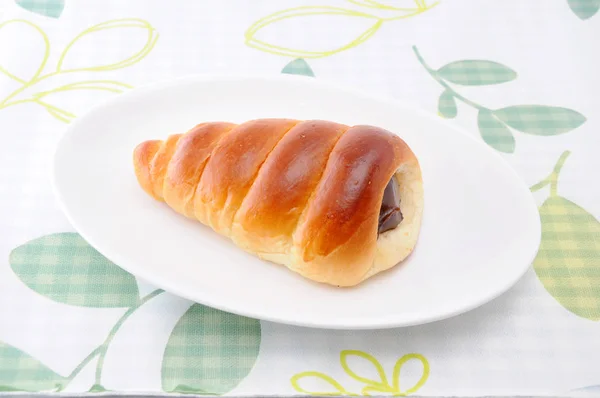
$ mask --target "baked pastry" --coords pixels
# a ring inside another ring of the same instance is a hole
[[[348,126],[324,120],[257,119],[240,124],[221,122],[202,123],[183,134],[170,135],[166,140],[149,140],[138,145],[133,152],[134,169],[139,183],[148,194],[185,216],[197,220],[230,239],[240,248],[265,260],[281,264],[311,280],[338,286],[352,286],[399,263],[411,253],[417,241],[423,208],[423,190],[419,161],[406,143],[396,135],[377,127],[364,125]]]

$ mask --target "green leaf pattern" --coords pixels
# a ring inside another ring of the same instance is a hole
[[[516,79],[518,74],[508,67],[493,61],[473,60],[458,61],[450,63],[437,70],[430,67],[425,61],[415,45],[413,51],[421,65],[433,79],[437,81],[444,89],[438,102],[438,113],[444,117],[452,117],[456,116],[450,97],[453,101],[458,100],[464,104],[478,111],[478,128],[483,140],[494,149],[506,153],[513,153],[516,147],[516,142],[513,134],[509,127],[520,132],[540,136],[550,136],[566,133],[576,129],[586,122],[586,118],[580,113],[569,108],[541,105],[522,105],[510,106],[494,110],[469,99],[459,93],[448,83],[471,86],[478,86],[505,83]]]
[[[509,128],[497,118],[493,112],[482,108],[478,113],[478,127],[481,135],[484,141],[493,148],[501,152],[508,153],[514,152],[515,146],[515,139]]]
[[[575,129],[582,125],[587,119],[580,113],[570,109],[558,107],[535,105],[519,105],[504,108],[494,111],[495,116],[514,129],[525,133],[542,136],[548,136],[566,133]]]
[[[65,304],[99,308],[128,307],[109,332],[105,340],[79,363],[68,377],[59,376],[32,357],[15,348],[0,342],[0,391],[40,391],[45,390],[62,391],[90,361],[97,358],[94,384],[90,392],[107,391],[101,382],[105,355],[115,335],[129,318],[146,303],[164,292],[158,288],[140,299],[135,277],[108,260],[94,249],[76,233],[58,233],[37,238],[16,248],[11,252],[9,261],[13,270],[23,283],[38,293],[52,300]],[[162,361],[162,385],[165,392],[188,393],[219,395],[229,391],[248,375],[258,356],[261,338],[260,321],[224,312],[197,304],[193,304],[177,322],[164,349]]]
[[[439,114],[445,118],[451,119],[457,116],[457,107],[455,98],[451,91],[446,90],[439,96],[438,106],[438,110]]]
[[[593,321],[600,321],[600,222],[587,211],[571,201],[559,196],[555,196],[547,199],[540,208],[540,215],[542,223],[542,242],[537,256],[534,262],[534,270],[546,289],[561,305],[574,314]]]
[[[456,84],[468,86],[474,86],[499,84],[511,81],[517,78],[517,73],[510,68],[497,62],[482,60],[466,60],[449,63],[440,68],[437,73],[443,79]]]
[[[76,233],[59,233],[35,239],[14,249],[10,254],[9,261],[14,272],[29,288],[50,299],[59,302],[72,305],[101,308],[128,307],[136,304],[139,299],[137,283],[134,277],[111,262],[93,248]]]
[[[600,0],[568,0],[568,4],[570,8],[577,17],[583,20],[589,19],[595,15],[600,9]]]
[[[580,317],[594,321],[600,321],[600,222],[591,214],[575,203],[559,195],[558,184],[561,170],[570,152],[566,151],[561,155],[553,171],[548,177],[532,187],[532,192],[550,186],[550,194],[540,208],[540,215],[542,226],[542,241],[533,265],[536,273],[546,290],[567,310]]]
[[[240,381],[246,377],[254,365],[259,353],[261,334],[260,321],[235,315],[200,305],[194,304],[181,318],[172,332],[165,349],[162,367],[162,386],[165,392],[208,394],[225,394],[238,385]],[[193,367],[188,364],[195,363]]]
[[[29,11],[42,15],[54,18],[59,18],[61,15],[65,6],[64,0],[16,0],[16,3],[21,7]]]
[[[0,342],[0,392],[21,391],[35,392],[42,391],[54,391],[60,388],[66,379],[53,371],[32,356],[6,343]]]
[[[313,71],[307,62],[303,58],[299,58],[290,62],[282,69],[281,73],[287,74],[291,74],[308,76],[313,77],[315,76]]]

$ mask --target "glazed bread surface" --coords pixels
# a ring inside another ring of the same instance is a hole
[[[230,239],[242,249],[263,259],[281,264],[311,280],[338,286],[352,286],[399,263],[411,253],[417,241],[423,208],[423,191],[420,167],[415,155],[401,138],[381,128],[365,125],[349,126],[322,120],[258,119],[239,124],[220,122],[201,123],[185,133],[172,135],[165,140],[149,140],[138,145],[133,152],[134,170],[140,186],[150,195],[185,216],[197,220]],[[384,189],[392,177],[398,182],[403,219],[397,228],[378,234],[378,220]]]

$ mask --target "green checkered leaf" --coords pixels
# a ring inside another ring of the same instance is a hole
[[[456,84],[468,86],[474,86],[500,84],[514,80],[517,76],[516,72],[510,68],[497,62],[482,60],[464,60],[450,63],[444,66],[437,71],[438,76],[446,80]]]
[[[600,9],[600,0],[568,0],[568,5],[578,18],[585,20],[590,18],[596,14]]]
[[[46,297],[55,301],[72,305],[101,308],[128,307],[137,303],[139,299],[138,287],[134,276],[126,272],[104,257],[87,243],[78,233],[57,233],[39,238],[28,242],[14,249],[11,253],[9,259],[12,268],[15,273],[29,288]]]
[[[63,11],[64,7],[64,0],[15,0],[18,5],[23,8],[29,11],[42,15],[54,18],[59,18]]]
[[[28,354],[6,343],[0,342],[0,392],[15,391],[26,391],[30,392],[47,391],[54,391],[64,383],[65,379]]]
[[[246,377],[254,365],[259,352],[261,337],[261,329],[259,320],[243,317],[200,305],[195,303],[180,319],[174,328],[165,349],[162,365],[162,389],[167,392],[221,395],[232,390]]]
[[[440,95],[438,103],[438,108],[439,114],[445,118],[452,118],[456,117],[457,113],[457,107],[455,99],[453,95],[450,91],[446,90]]]
[[[512,131],[503,123],[497,119],[491,111],[481,109],[478,114],[478,127],[483,140],[489,145],[500,152],[509,153],[513,153],[515,149],[515,140]]]
[[[600,222],[592,215],[576,204],[560,196],[555,196],[547,199],[539,210],[542,224],[542,241],[536,258],[534,262],[534,270],[547,291],[564,307],[571,312],[581,317],[596,321],[600,320]]]
[[[494,113],[498,118],[509,126],[519,131],[530,134],[544,136],[550,136],[565,133],[577,128],[583,124],[586,120],[584,116],[576,111],[567,108],[537,105],[517,105],[495,110]]]
[[[303,58],[299,58],[290,62],[282,69],[281,73],[287,74],[291,74],[308,76],[313,77],[315,76],[313,71],[307,62]]]

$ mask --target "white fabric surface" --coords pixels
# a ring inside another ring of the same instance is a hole
[[[517,80],[500,85],[457,88],[465,96],[492,109],[522,103],[555,105],[577,110],[588,119],[579,129],[561,135],[542,137],[515,132],[515,153],[503,155],[530,186],[546,177],[563,151],[572,151],[560,175],[561,194],[600,218],[600,186],[596,175],[600,168],[600,52],[600,13],[583,21],[568,8],[567,0],[441,0],[438,6],[410,19],[386,22],[373,37],[354,48],[323,58],[307,59],[317,78],[345,83],[375,94],[406,100],[434,113],[442,87],[426,73],[410,48],[415,44],[429,65],[435,68],[456,60],[482,59],[500,62],[518,72]],[[576,394],[575,390],[600,384],[600,323],[574,315],[550,296],[531,269],[510,291],[494,301],[464,315],[429,325],[381,331],[332,331],[307,329],[262,322],[260,353],[251,373],[229,393],[233,395],[297,395],[290,381],[292,375],[311,370],[329,374],[349,391],[358,393],[363,386],[340,367],[340,350],[362,350],[377,358],[390,377],[395,361],[407,353],[419,353],[428,359],[430,374],[418,395],[551,395]],[[0,340],[29,353],[58,374],[66,375],[103,340],[124,309],[94,309],[66,305],[49,300],[26,287],[11,270],[7,255],[16,247],[45,234],[74,231],[57,206],[51,188],[49,174],[54,145],[67,125],[49,115],[41,106],[31,103],[0,110]],[[140,63],[104,73],[103,78],[119,80],[133,86],[193,73],[224,74],[278,74],[293,57],[275,55],[249,47],[244,42],[244,32],[255,21],[271,13],[306,3],[297,0],[259,1],[132,1],[108,0],[97,2],[68,0],[60,18],[50,18],[27,11],[11,0],[2,3],[1,20],[25,19],[42,27],[52,41],[48,65],[55,65],[63,48],[75,35],[91,25],[117,18],[140,18],[151,23],[160,36],[154,49]],[[191,303],[166,293],[138,313],[118,333],[107,353],[102,380],[104,387],[114,391],[137,392],[160,392],[160,357],[164,343],[178,318]],[[292,45],[318,48],[367,28],[362,18],[316,18],[314,24],[289,21],[263,33],[266,39]],[[0,65],[11,71],[31,71],[43,51],[41,40],[17,28],[8,36],[0,34]],[[101,41],[77,49],[70,61],[84,65],[91,60],[117,60],[141,45],[144,37],[107,32]],[[94,91],[72,91],[59,102],[76,115],[114,94]],[[455,124],[478,136],[476,110],[459,102]],[[86,392],[93,383],[95,362],[91,362],[64,391]],[[407,365],[401,378],[408,388],[419,378],[422,369]],[[0,74],[0,98],[15,90],[15,82]],[[375,374],[368,362],[357,362],[354,368],[366,375]],[[319,0],[318,4],[361,9],[347,2]],[[540,205],[548,194],[544,189],[534,194]],[[142,296],[154,289],[139,281]],[[82,72],[82,79],[96,79],[94,72]],[[464,182],[457,180],[457,193]]]

